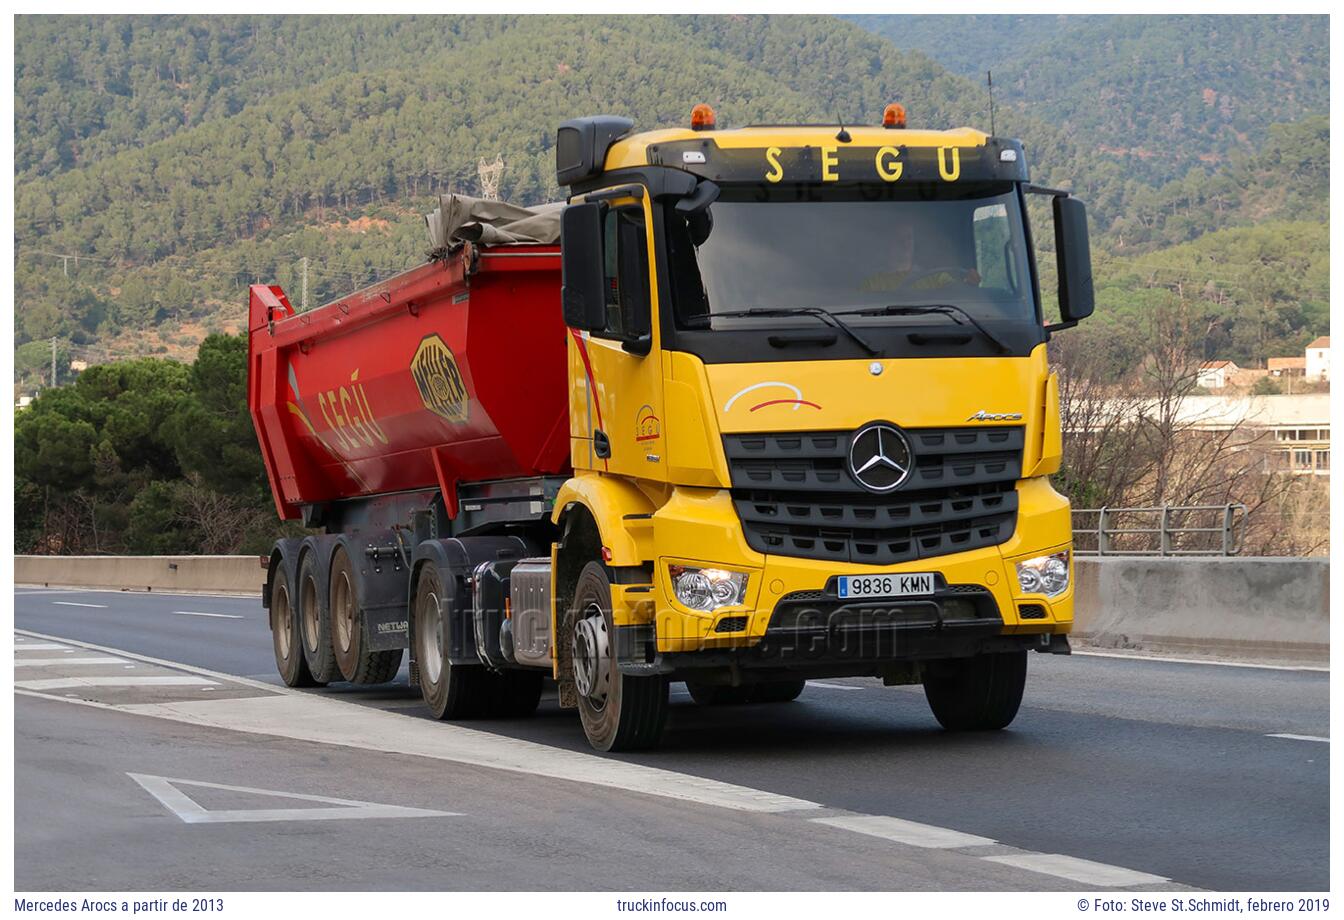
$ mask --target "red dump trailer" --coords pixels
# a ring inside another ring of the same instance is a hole
[[[432,608],[443,611],[443,625],[424,627],[435,666],[453,666],[453,695],[431,704],[439,718],[530,711],[551,665],[550,624],[518,617],[523,626],[516,648],[503,597],[482,598],[480,591],[508,592],[510,581],[549,595],[550,502],[571,473],[565,327],[560,306],[560,254],[556,245],[522,244],[482,246],[460,243],[438,259],[310,311],[297,313],[279,286],[252,285],[249,312],[249,403],[278,513],[321,532],[305,538],[277,541],[263,599],[270,610],[277,665],[290,685],[385,682],[396,674],[414,631],[408,617],[408,591],[435,591]],[[549,609],[538,603],[530,614],[541,618]],[[471,623],[472,610],[491,622]],[[413,651],[411,681],[419,681]]]
[[[560,308],[560,262],[558,246],[512,245],[487,248],[470,246],[313,310],[297,314],[280,288],[257,285],[251,289],[249,403],[279,514],[285,519],[298,519],[306,508],[310,522],[334,502],[439,487],[456,517],[457,484],[564,473],[569,469],[565,329]]]

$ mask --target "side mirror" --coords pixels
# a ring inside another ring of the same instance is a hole
[[[599,203],[582,203],[568,206],[561,215],[562,283],[561,296],[564,322],[567,326],[586,331],[601,331],[607,324],[604,285],[603,213],[606,207]]]
[[[1059,280],[1058,298],[1062,321],[1061,326],[1072,326],[1093,313],[1095,305],[1089,242],[1084,203],[1077,198],[1056,196],[1053,201],[1053,215]]]

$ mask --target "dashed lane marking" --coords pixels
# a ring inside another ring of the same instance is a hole
[[[808,681],[807,686],[827,689],[844,690],[855,690],[859,691],[871,689],[877,689],[875,688],[855,685],[837,684],[818,681]]]
[[[58,665],[93,665],[118,663],[124,663],[125,659],[107,656],[81,658],[73,657],[51,658],[15,658],[14,667],[42,667]]]
[[[74,645],[237,684],[251,685],[270,691],[262,697],[137,704],[114,704],[82,699],[60,700],[73,704],[221,729],[390,753],[425,757],[725,808],[797,818],[904,845],[953,851],[996,844],[993,839],[887,816],[841,814],[813,817],[828,806],[789,796],[443,723],[428,731],[422,719],[184,665],[72,640]],[[1061,855],[1020,851],[1000,856],[962,853],[967,859],[983,859],[1081,883],[1109,887],[1163,885],[1169,888],[1186,888],[1160,876]],[[16,693],[33,696],[19,682]],[[26,635],[41,639],[54,638],[26,631]]]
[[[201,617],[236,619],[244,619],[244,616],[209,612],[187,611],[172,611],[173,614],[178,615]]]
[[[1266,735],[1267,737],[1290,740],[1306,741],[1324,743],[1329,743],[1329,737],[1288,733],[1274,733]]]
[[[72,647],[65,645],[55,643],[31,642],[22,642],[15,645],[16,651],[29,651],[33,650],[54,651],[58,650],[68,652],[75,651]]]
[[[1159,876],[1083,859],[1057,854],[1021,853],[1005,855],[981,857],[988,861],[1071,880],[1088,886],[1127,887],[1168,883],[1169,879]]]
[[[195,824],[352,819],[430,817],[452,817],[461,815],[456,813],[335,798],[132,773],[127,773],[131,778],[186,824]],[[265,808],[208,810],[189,797],[179,786],[205,788],[267,797],[321,803],[334,807],[318,808]]]
[[[94,604],[78,602],[64,601],[52,601],[52,604],[56,605],[77,607],[86,608],[92,608],[105,609],[108,605],[98,604]]]
[[[919,823],[888,816],[858,815],[810,819],[815,823],[836,827],[862,834],[922,848],[949,849],[964,847],[991,845],[997,842],[992,839],[960,832],[952,829]]]
[[[215,681],[191,675],[172,675],[168,676],[113,676],[67,677],[14,681],[14,688],[33,691],[44,691],[93,687],[191,686],[215,685]]]

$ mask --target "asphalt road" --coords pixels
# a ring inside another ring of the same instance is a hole
[[[998,846],[1099,862],[1214,890],[1320,890],[1328,887],[1328,742],[1321,740],[1328,736],[1328,674],[1316,671],[1234,667],[1106,657],[1033,655],[1024,709],[1008,732],[959,737],[939,731],[918,688],[886,688],[864,679],[813,682],[795,704],[704,709],[694,706],[678,685],[664,747],[645,754],[603,758],[588,750],[575,716],[546,699],[532,720],[471,723],[478,730],[592,758],[652,767],[804,799],[840,813],[895,817],[999,841]],[[474,767],[288,740],[253,743],[225,733],[25,698],[16,710],[16,884],[43,888],[42,873],[70,858],[70,835],[93,815],[111,836],[125,816],[164,809],[123,778],[138,772],[464,813],[464,817],[365,820],[357,832],[388,842],[352,879],[310,866],[294,855],[295,834],[349,840],[350,821],[315,821],[226,860],[218,885],[267,863],[289,868],[262,887],[639,887],[641,872],[656,863],[648,888],[1079,888],[1054,877],[1010,870],[975,850],[872,849],[873,840],[810,823],[802,835],[782,816],[743,816],[621,792],[596,796],[590,788]],[[19,589],[15,599],[15,627],[277,684],[264,613],[256,599]],[[418,715],[418,694],[402,685],[370,689],[335,685],[312,696],[410,715]],[[431,853],[440,824],[488,846],[458,849],[432,882],[408,868],[407,854]],[[110,883],[146,888],[173,884],[135,875],[156,870],[104,857]],[[577,869],[567,855],[598,838],[612,852],[606,875]],[[61,777],[96,770],[104,781],[74,795]],[[508,866],[536,863],[544,851],[545,877],[507,877]],[[97,808],[98,796],[127,799],[123,812]],[[220,777],[219,764],[237,755],[237,778]],[[176,884],[201,884],[186,868]],[[183,824],[160,841],[198,829]],[[422,732],[448,731],[426,719]],[[234,835],[260,825],[228,826]],[[23,820],[35,808],[45,822]]]

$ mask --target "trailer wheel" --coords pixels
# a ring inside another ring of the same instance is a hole
[[[400,666],[403,649],[371,651],[365,649],[363,625],[353,566],[345,550],[342,546],[335,551],[331,568],[328,610],[330,632],[334,655],[341,674],[348,681],[358,684],[373,684],[386,682],[394,678]]]
[[[452,664],[449,660],[449,644],[451,629],[444,607],[444,594],[441,577],[436,566],[431,562],[424,567],[418,580],[414,606],[414,637],[422,698],[435,718],[456,720],[480,718],[489,715],[493,700],[491,675],[483,666]]]
[[[299,567],[297,600],[298,604],[297,617],[301,627],[300,632],[303,642],[303,655],[309,671],[317,684],[322,685],[341,679],[342,675],[336,661],[331,639],[330,621],[321,608],[315,552],[305,552]]]
[[[301,645],[297,610],[292,601],[292,593],[286,566],[282,562],[276,569],[271,585],[270,623],[272,633],[274,654],[278,670],[285,684],[291,687],[309,687],[316,685],[305,661]]]
[[[572,612],[572,661],[580,715],[585,733],[591,745],[601,751],[634,750],[655,747],[661,737],[668,710],[668,682],[665,676],[637,677],[622,674],[617,667],[612,638],[611,584],[606,568],[598,562],[589,562],[577,579]]]
[[[924,678],[925,694],[933,713],[941,725],[949,731],[999,730],[1010,724],[1017,714],[1024,691],[1027,667],[1027,652],[1021,651],[978,655],[973,657],[930,663]]]
[[[497,714],[502,717],[515,718],[532,715],[538,707],[544,684],[544,676],[541,671],[531,670],[506,670],[494,676],[496,683],[495,691],[497,703]]]

